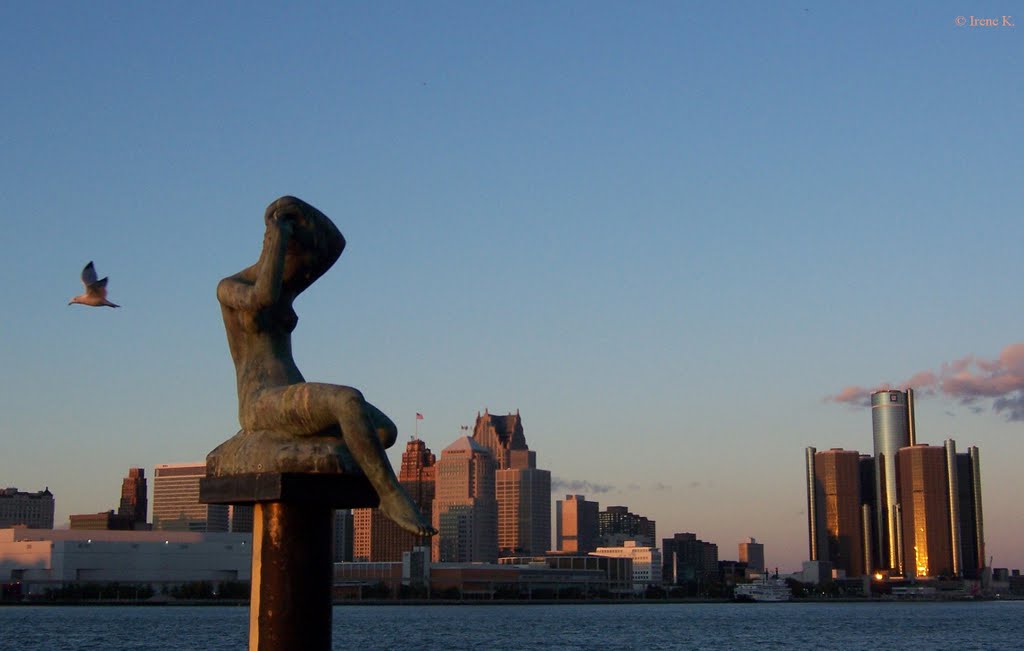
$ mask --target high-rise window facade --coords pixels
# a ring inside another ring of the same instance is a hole
[[[153,528],[158,529],[209,532],[227,532],[229,528],[229,510],[226,504],[204,504],[199,501],[199,482],[206,474],[206,465],[202,462],[178,464],[164,464],[156,466],[154,474],[153,515]]]

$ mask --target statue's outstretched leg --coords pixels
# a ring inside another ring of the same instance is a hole
[[[397,429],[388,417],[366,401],[358,390],[349,387],[319,383],[301,383],[282,387],[263,390],[243,415],[244,425],[247,429],[270,429],[300,436],[316,434],[336,424],[340,427],[346,447],[380,497],[380,510],[404,529],[421,536],[434,535],[434,530],[399,483],[385,453],[385,445],[393,443],[397,435]]]

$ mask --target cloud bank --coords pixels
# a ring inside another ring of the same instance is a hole
[[[565,480],[554,476],[551,481],[551,487],[552,493],[568,492],[568,494],[579,494],[586,495],[607,493],[616,489],[613,485],[595,483],[583,480]]]
[[[928,370],[917,372],[904,382],[895,384],[883,383],[871,388],[850,385],[834,395],[826,397],[826,401],[870,407],[870,393],[897,387],[910,387],[922,395],[942,395],[953,399],[977,412],[984,408],[978,403],[991,401],[991,410],[1003,415],[1010,421],[1024,421],[1024,343],[1015,343],[1004,348],[997,359],[988,360],[971,355],[941,365],[937,371]]]

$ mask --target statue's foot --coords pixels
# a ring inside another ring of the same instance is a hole
[[[426,521],[420,511],[408,496],[404,490],[398,489],[386,495],[381,495],[379,509],[390,519],[402,528],[419,536],[425,537],[434,536],[438,532]]]

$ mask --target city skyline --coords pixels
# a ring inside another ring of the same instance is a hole
[[[999,567],[1024,567],[1016,460],[1023,458],[1021,391],[1024,386],[1024,308],[1005,292],[1019,277],[1021,135],[1024,88],[1014,82],[1023,28],[959,26],[957,3],[821,5],[752,2],[469,6],[457,3],[302,6],[93,7],[60,3],[7,3],[0,14],[10,33],[4,62],[6,135],[0,165],[9,253],[0,260],[9,295],[0,334],[0,484],[55,493],[58,520],[115,506],[124,469],[199,460],[238,429],[234,374],[214,293],[218,280],[252,262],[266,205],[281,194],[295,194],[329,215],[349,241],[342,259],[298,301],[293,355],[307,378],[357,387],[399,426],[399,443],[415,432],[438,452],[481,412],[521,412],[555,497],[573,494],[649,516],[663,533],[693,532],[727,550],[754,536],[764,546],[766,566],[795,571],[807,553],[805,484],[800,449],[871,448],[870,391],[883,386],[915,388],[919,440],[971,442],[983,454],[986,549]],[[105,275],[116,310],[67,305],[89,260]],[[398,469],[401,442],[388,455]]]

